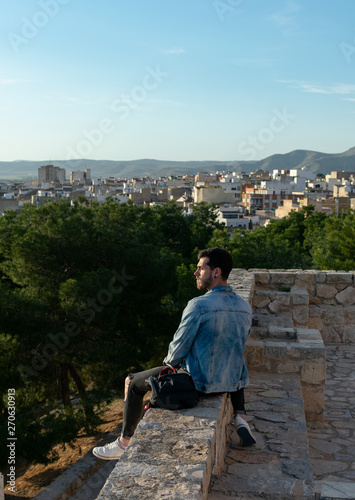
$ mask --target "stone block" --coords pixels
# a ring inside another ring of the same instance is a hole
[[[316,385],[308,384],[303,382],[301,384],[305,410],[306,420],[309,422],[316,422],[323,425],[324,420],[325,398],[325,386],[324,381],[321,385]]]
[[[308,327],[311,329],[318,329],[321,333],[324,326],[324,324],[321,318],[313,317],[311,318],[309,318]]]
[[[296,477],[297,479],[301,479],[312,480],[313,476],[312,468],[309,459],[302,459],[296,458],[298,459],[286,459],[281,461],[281,467],[282,471],[289,475]]]
[[[335,296],[334,298],[324,299],[323,300],[323,304],[326,305],[337,305],[337,303],[335,299]]]
[[[263,271],[259,271],[255,272],[255,283],[256,285],[263,284],[261,285],[269,284],[270,282],[270,274],[268,271],[262,272]]]
[[[353,481],[350,482],[321,480],[323,481],[317,481],[317,491],[319,490],[317,499],[318,498],[321,500],[326,500],[328,499],[333,500],[350,499],[354,497],[354,485]],[[321,465],[319,465],[317,469],[321,469]],[[334,472],[337,472],[336,468]]]
[[[287,340],[293,339],[297,339],[297,331],[295,328],[291,328],[283,327],[285,328],[278,327],[274,325],[270,325],[267,329],[263,336],[266,338],[270,338],[289,339]]]
[[[334,298],[337,293],[337,289],[333,286],[331,285],[325,284],[323,285],[317,285],[316,290],[316,295],[321,298],[326,299]]]
[[[342,291],[338,293],[335,297],[338,303],[344,305],[351,305],[355,304],[355,288],[352,286],[346,288]]]
[[[248,345],[248,343],[246,344],[244,357],[248,368],[255,368],[263,365],[263,347],[262,342],[257,342],[259,343],[254,342],[252,345]]]
[[[276,285],[284,285],[293,286],[296,278],[296,274],[295,273],[285,272],[275,272],[271,271],[270,273],[271,279],[271,284]]]
[[[299,287],[294,287],[293,286],[290,292],[293,305],[308,305],[309,303],[309,295],[307,291]]]
[[[291,297],[289,293],[285,293],[281,292],[280,293],[276,293],[274,294],[275,300],[269,303],[268,308],[272,313],[276,313],[276,314],[282,311],[289,311],[290,307]]]
[[[339,306],[337,307],[332,305],[328,306],[328,308],[325,304],[323,307],[324,313],[324,325],[328,326],[329,325],[333,326],[337,324],[345,324],[345,308]]]
[[[298,273],[297,273],[294,287],[299,287],[302,289],[306,290],[310,296],[314,296],[315,292],[316,278],[316,276],[314,272],[310,273],[302,272]]]
[[[316,340],[322,343],[322,338],[320,334],[319,329],[314,328],[312,329],[310,328],[306,329],[298,328],[297,331],[297,336],[299,340],[303,342],[304,341],[306,342],[310,340]]]
[[[351,305],[353,306],[347,306],[346,308],[342,308],[344,312],[344,320],[345,324],[355,324],[355,305]]]
[[[310,318],[315,317],[323,319],[325,314],[325,311],[323,307],[322,306],[314,305],[310,305],[309,308],[309,316]]]
[[[351,273],[343,272],[327,272],[326,281],[327,283],[332,284],[347,284],[351,285],[353,282],[353,277]]]
[[[325,375],[326,377],[325,368],[325,363],[306,363],[301,370],[301,383],[306,383],[313,384],[317,385],[325,382]]]
[[[341,336],[338,334],[334,328],[329,326],[325,326],[321,331],[322,337],[324,342],[327,343],[338,343],[342,342]]]
[[[344,326],[344,336],[343,341],[346,342],[355,343],[355,324],[351,324],[353,325],[348,325]]]
[[[292,314],[294,325],[295,327],[302,326],[308,326],[309,316],[309,310],[308,306],[295,306],[293,309]]]
[[[326,272],[320,272],[316,273],[316,282],[317,284],[321,284],[326,282],[327,274]]]
[[[285,363],[279,363],[277,371],[277,373],[283,374],[292,373],[298,373],[300,372],[300,368],[298,363],[290,361],[286,361]]]
[[[286,356],[287,352],[287,343],[285,342],[279,342],[267,341],[265,342],[264,343],[264,357],[266,358],[277,359],[283,358]]]
[[[254,293],[253,302],[253,307],[258,308],[265,308],[270,302],[270,295],[268,292],[264,291],[257,291]]]

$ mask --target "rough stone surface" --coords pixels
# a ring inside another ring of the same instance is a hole
[[[224,470],[222,475],[216,476],[211,486],[210,500],[217,498],[216,494],[223,494],[228,497],[239,498],[265,498],[282,499],[314,498],[312,484],[313,475],[308,453],[307,432],[304,415],[303,401],[298,377],[290,375],[280,377],[276,380],[272,374],[263,374],[250,372],[251,383],[246,390],[247,410],[257,403],[267,405],[267,411],[256,411],[247,418],[256,440],[256,445],[248,448],[240,447],[238,436],[233,425],[230,426],[230,431]],[[272,403],[275,398],[282,400],[282,404],[276,409]]]
[[[327,283],[332,284],[353,284],[353,277],[354,277],[352,273],[342,272],[332,272],[328,271],[327,273],[326,271],[326,279]]]
[[[273,327],[263,328],[253,328],[246,344],[245,357],[248,368],[262,372],[272,372],[280,374],[293,373],[298,373],[301,379],[303,396],[305,404],[306,418],[313,421],[323,421],[325,380],[325,347],[319,331],[314,329],[277,328]]]
[[[316,289],[317,296],[325,299],[329,299],[334,297],[337,292],[337,289],[333,286],[327,285],[329,284],[326,284],[322,285],[318,285]]]
[[[351,305],[355,303],[355,288],[351,286],[340,292],[335,296],[337,302],[343,305]]]
[[[318,499],[323,500],[354,499],[355,497],[354,488],[354,484],[347,482],[323,481],[319,481],[321,482],[317,482],[317,490],[319,490],[319,495]]]
[[[224,460],[225,450],[226,427],[231,417],[231,409],[229,400],[226,395],[203,398],[197,406],[189,410],[171,411],[159,409],[152,409],[148,411],[136,430],[129,446],[113,470],[97,498],[101,500],[116,499],[150,498],[197,499],[206,497],[212,471],[218,474]]]

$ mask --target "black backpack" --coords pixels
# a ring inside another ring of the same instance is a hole
[[[168,366],[162,370],[157,377],[149,377],[149,382],[151,386],[152,394],[149,406],[172,410],[188,408],[194,407],[198,403],[199,397],[192,378],[190,374],[181,368],[177,371],[174,367]]]

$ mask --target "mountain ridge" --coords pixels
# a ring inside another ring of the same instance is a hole
[[[176,175],[193,174],[203,171],[208,172],[223,171],[223,170],[249,173],[258,169],[271,171],[275,169],[281,170],[288,169],[307,169],[315,173],[330,174],[331,171],[355,171],[355,146],[342,153],[324,153],[316,151],[298,149],[282,154],[275,154],[260,160],[246,161],[241,160],[221,161],[217,160],[185,161],[159,160],[146,158],[134,160],[94,160],[88,159],[48,161],[36,161],[18,160],[10,162],[0,161],[0,180],[24,180],[37,179],[39,166],[50,164],[66,169],[66,174],[68,179],[70,171],[91,169],[93,178],[106,177],[130,178],[135,177],[152,177]]]

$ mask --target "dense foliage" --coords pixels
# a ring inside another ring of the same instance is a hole
[[[335,214],[329,215],[315,211],[313,206],[307,206],[299,212],[291,212],[289,217],[278,220],[271,220],[267,226],[259,227],[251,231],[235,231],[230,239],[225,229],[215,230],[210,245],[215,246],[222,246],[231,252],[236,267],[249,269],[254,268],[285,269],[297,268],[306,269],[328,269],[349,271],[355,269],[355,211],[342,212],[339,216]]]
[[[309,207],[288,217],[252,231],[236,231],[231,237],[217,221],[216,207],[198,205],[188,217],[173,203],[152,207],[139,207],[129,203],[121,204],[108,200],[106,204],[87,206],[78,202],[72,206],[66,201],[48,203],[41,207],[25,205],[20,214],[8,210],[0,220],[0,365],[1,375],[0,384],[2,411],[0,437],[5,441],[7,435],[7,392],[9,388],[16,388],[16,422],[17,454],[39,462],[50,459],[50,451],[54,444],[71,442],[82,428],[91,433],[98,424],[102,402],[121,390],[123,379],[129,371],[144,369],[161,363],[170,340],[179,322],[182,310],[188,300],[197,293],[193,274],[198,250],[210,246],[220,246],[232,252],[236,268],[284,268],[355,269],[355,215],[353,211],[327,217]],[[3,446],[0,461],[6,464],[7,450]]]

